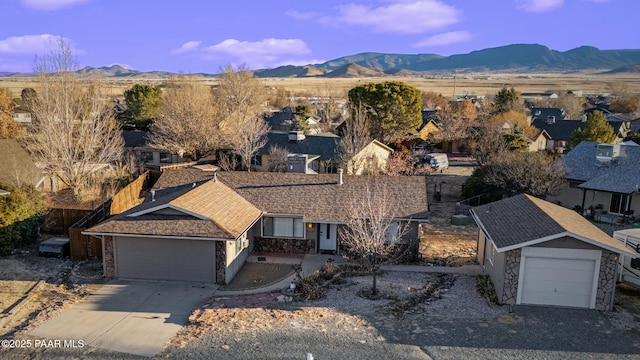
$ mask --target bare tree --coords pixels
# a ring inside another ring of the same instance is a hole
[[[268,172],[286,172],[287,168],[287,162],[288,152],[284,149],[276,145],[272,145],[269,149],[269,157]]]
[[[76,201],[80,201],[82,193],[101,176],[100,172],[122,157],[123,143],[120,129],[113,115],[110,100],[103,96],[103,92],[99,83],[88,79],[80,78],[75,71],[78,67],[67,44],[61,40],[50,55],[36,59],[35,68],[41,88],[37,97],[30,99],[30,108],[35,117],[30,129],[27,140],[29,148],[36,161],[42,165],[49,176],[56,177],[71,189]]]
[[[374,296],[378,295],[377,282],[377,277],[381,265],[385,264],[406,256],[408,252],[414,251],[415,247],[410,245],[403,237],[408,231],[406,222],[398,221],[395,215],[395,209],[400,208],[397,200],[380,180],[380,178],[370,177],[371,181],[367,182],[365,187],[347,202],[347,212],[349,216],[346,227],[340,229],[342,241],[350,257],[359,262],[372,274],[372,285],[370,295]]]
[[[371,142],[369,130],[368,116],[362,105],[358,105],[350,104],[351,112],[351,116],[345,120],[345,125],[342,131],[338,149],[339,153],[339,161],[345,166],[347,174],[357,174],[367,160],[366,157],[355,157],[365,146]]]
[[[220,119],[216,115],[216,109],[214,105],[214,100],[211,90],[192,76],[180,75],[169,80],[163,93],[164,95],[160,115],[151,127],[152,133],[149,141],[157,147],[177,154],[181,157],[187,157],[196,160],[211,153],[220,148],[222,137],[220,133],[221,127]]]
[[[576,96],[573,92],[567,91],[562,91],[557,98],[552,100],[551,103],[552,107],[562,108],[565,112],[567,118],[573,120],[580,119],[584,112],[586,102],[583,97]]]
[[[337,99],[346,99],[346,95],[344,92],[340,93],[337,89],[329,86],[325,86],[317,89],[317,93],[320,98],[314,105],[319,116],[323,129],[328,130],[332,121],[340,115],[340,111]]]
[[[229,66],[224,69],[219,83],[214,92],[219,117],[223,122],[226,146],[241,158],[243,167],[250,171],[250,161],[254,154],[266,144],[266,134],[270,129],[262,117],[265,110],[264,106],[266,99],[266,91],[261,81],[250,71],[242,67],[235,69]]]

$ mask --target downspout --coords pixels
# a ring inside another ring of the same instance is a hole
[[[586,189],[583,189],[582,205],[581,207],[583,212],[582,214],[584,217],[585,211],[585,207],[586,193]],[[594,214],[589,214],[592,215]]]

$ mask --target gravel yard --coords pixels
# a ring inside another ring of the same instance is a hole
[[[369,300],[357,294],[371,286],[371,277],[350,277],[345,284],[333,285],[324,298],[312,301],[277,303],[265,301],[264,306],[246,309],[237,307],[203,308],[194,313],[189,324],[158,357],[162,358],[281,359],[304,359],[307,353],[312,353],[315,359],[485,359],[577,358],[640,359],[640,328],[632,316],[620,313],[605,313],[575,309],[519,306],[515,307],[490,305],[475,289],[476,281],[474,277],[463,275],[426,274],[402,272],[388,272],[379,278],[379,287],[386,296],[380,300]],[[435,289],[428,284],[439,284]]]

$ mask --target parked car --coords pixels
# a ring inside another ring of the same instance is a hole
[[[424,158],[429,165],[430,165],[433,170],[438,170],[442,172],[448,168],[449,164],[448,158],[447,154],[443,153],[430,153],[426,154]]]
[[[62,258],[68,257],[70,254],[70,242],[68,238],[51,238],[41,242],[39,246],[39,256],[55,257]]]

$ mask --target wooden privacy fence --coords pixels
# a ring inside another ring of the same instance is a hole
[[[81,234],[83,231],[105,220],[111,216],[121,213],[141,203],[144,191],[151,186],[158,177],[149,176],[149,172],[145,172],[132,182],[122,189],[111,198],[85,216],[70,227],[68,231],[70,240],[70,256],[72,260],[84,260],[96,258],[102,259],[102,248],[101,239],[95,237]]]

